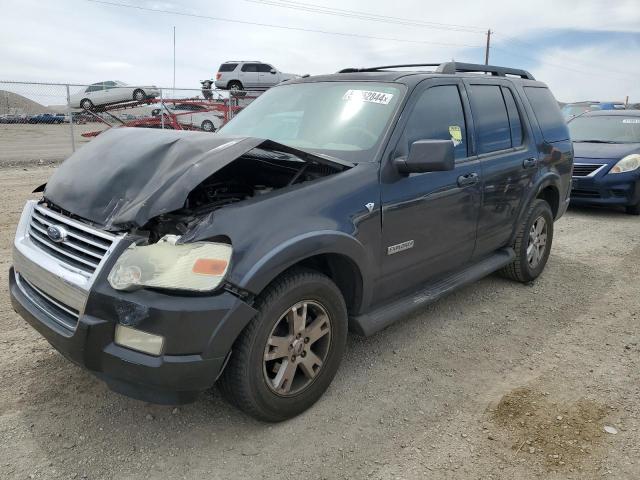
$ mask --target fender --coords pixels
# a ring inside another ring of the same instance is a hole
[[[269,252],[253,265],[242,278],[238,286],[253,293],[259,293],[275,278],[287,269],[308,258],[321,254],[341,254],[353,262],[360,272],[362,283],[362,305],[367,305],[370,300],[372,288],[371,283],[372,274],[371,267],[374,263],[370,257],[365,246],[360,243],[357,239],[343,232],[327,230],[322,230],[299,235],[281,244]]]
[[[512,244],[515,239],[519,227],[524,219],[524,217],[532,203],[535,200],[542,190],[549,186],[555,187],[559,192],[561,191],[560,184],[560,177],[556,172],[548,171],[537,179],[536,183],[532,188],[528,189],[528,194],[525,202],[522,203],[522,206],[518,214],[517,220],[514,225],[514,229],[508,243]]]

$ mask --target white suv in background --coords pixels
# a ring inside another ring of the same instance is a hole
[[[160,90],[155,86],[131,86],[119,81],[102,81],[104,82],[95,83],[70,96],[70,106],[73,108],[82,108],[86,110],[90,110],[95,107],[116,103],[128,101],[142,101],[160,96]]]
[[[298,75],[285,73],[281,72],[269,64],[258,61],[229,61],[224,63],[220,66],[216,75],[215,87],[219,89],[227,89],[231,91],[246,90],[265,90],[283,81],[298,77]]]

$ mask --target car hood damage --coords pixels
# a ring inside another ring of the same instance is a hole
[[[181,210],[183,215],[204,215],[227,204],[236,202],[349,169],[354,165],[344,161],[306,152],[268,140],[251,137],[227,137],[197,132],[127,128],[118,128],[107,131],[69,157],[57,170],[46,185],[44,192],[45,201],[64,211],[113,231],[143,227],[153,218]]]

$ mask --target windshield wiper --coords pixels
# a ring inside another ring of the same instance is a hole
[[[610,144],[619,143],[621,142],[611,141],[602,140],[594,139],[590,139],[586,140],[574,140],[575,143],[599,143]]]

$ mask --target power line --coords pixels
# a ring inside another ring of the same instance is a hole
[[[559,55],[559,56],[564,61],[571,63],[580,67],[580,66],[600,71],[602,70],[603,66],[584,62],[577,62],[566,55]],[[497,34],[510,41],[535,49],[540,47],[532,43],[521,40],[515,37],[509,36],[503,33],[494,31],[492,34]],[[611,72],[626,76],[632,76],[627,72],[618,71],[607,68],[607,72]],[[571,68],[555,64],[550,64],[546,62],[547,64],[556,66],[560,68],[564,68],[568,70],[572,70]],[[525,55],[519,55],[528,58],[533,58]],[[586,72],[580,72],[577,70],[573,69],[573,71],[577,71],[580,73],[588,73]],[[542,63],[540,60],[534,59]],[[633,75],[634,79],[637,76]]]
[[[511,51],[494,45],[492,49],[501,51],[508,54],[512,56],[530,59],[540,64],[545,65],[556,68],[583,74],[588,75],[597,75],[611,77],[611,71],[602,71],[602,69],[595,71],[590,72],[573,68],[543,60]],[[624,74],[620,72],[622,75],[627,76],[630,78],[633,76],[630,74]]]
[[[316,4],[289,0],[245,0],[246,2],[273,6],[329,15],[395,24],[453,31],[473,33],[482,33],[487,30],[481,27],[433,22],[429,22],[406,18],[375,14],[368,12],[335,8]]]
[[[415,40],[387,37],[381,37],[352,33],[329,31],[322,30],[263,23],[234,19],[197,14],[170,10],[126,4],[102,0],[84,0],[92,3],[101,4],[109,6],[133,9],[143,11],[203,19],[208,20],[266,27],[294,31],[300,31],[304,32],[347,37],[360,38],[408,43],[470,48],[481,48],[481,45],[474,45],[427,41],[423,40]]]

